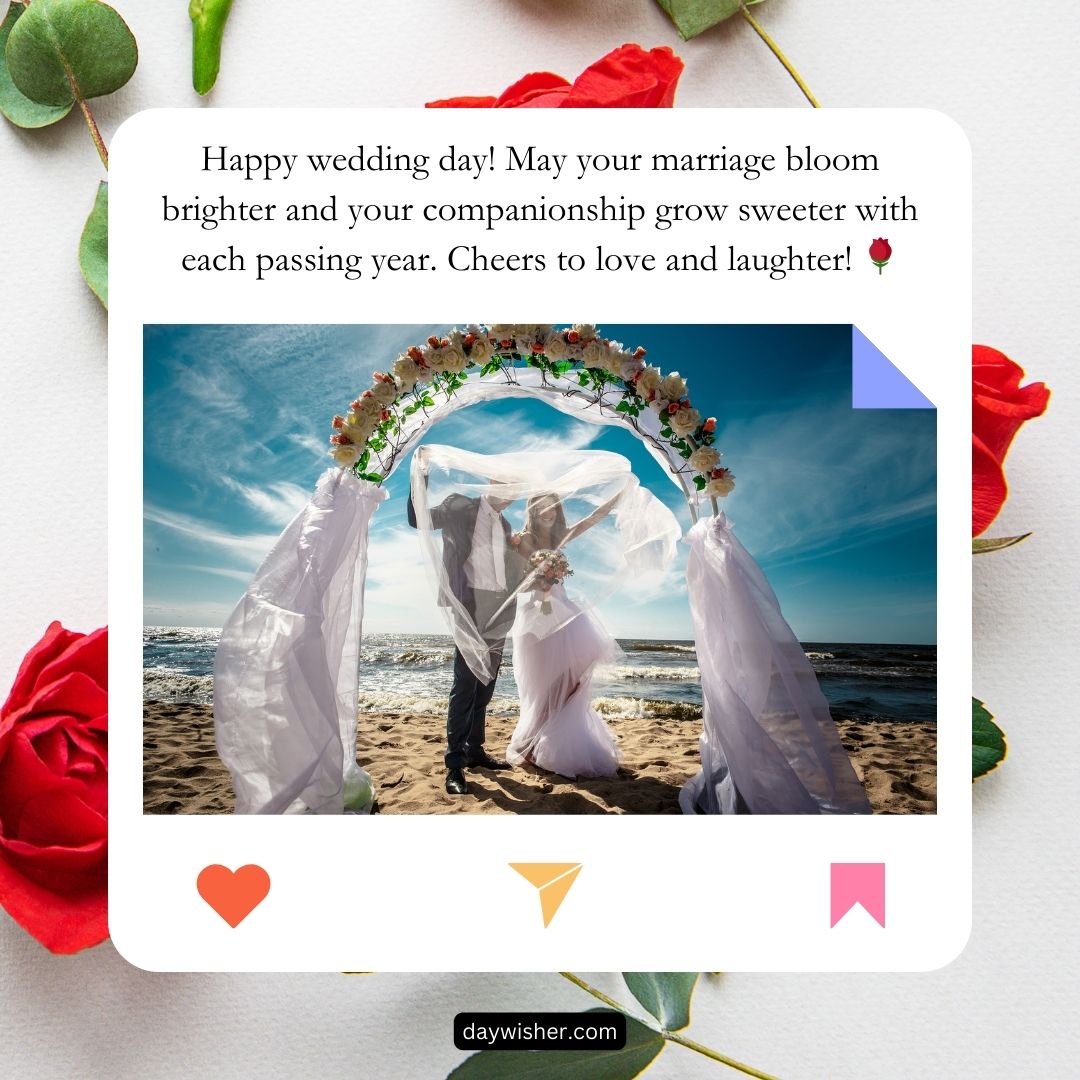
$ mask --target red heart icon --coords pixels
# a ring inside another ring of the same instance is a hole
[[[268,894],[270,887],[270,877],[263,868],[255,864],[245,865],[234,871],[219,863],[205,867],[197,877],[197,888],[204,901],[212,908],[233,928],[238,926]]]

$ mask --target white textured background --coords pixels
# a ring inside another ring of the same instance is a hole
[[[1003,349],[1055,390],[1049,414],[1021,432],[1007,468],[1014,494],[992,532],[1037,531],[1027,545],[980,560],[976,567],[976,687],[1006,727],[1012,750],[1006,768],[975,787],[975,930],[962,958],[940,972],[915,976],[727,976],[698,990],[692,1036],[784,1078],[1065,1078],[1077,1073],[1076,803],[1078,746],[1074,537],[1080,537],[1075,476],[1078,206],[1075,186],[1080,90],[1074,49],[1080,27],[1075,4],[1025,5],[1003,1],[770,0],[755,9],[826,106],[929,106],[948,112],[966,128],[975,150],[975,340]],[[5,1075],[28,1077],[440,1077],[464,1056],[451,1046],[451,1017],[461,1008],[585,1008],[594,1002],[555,975],[373,977],[152,975],[130,968],[108,945],[74,958],[50,957],[0,912],[0,1027]],[[6,690],[19,658],[53,616],[87,631],[105,620],[105,319],[78,275],[74,250],[101,169],[85,131],[74,116],[44,132],[18,132],[0,121],[0,309],[4,321],[0,363],[0,689]],[[414,105],[441,95],[497,93],[525,71],[550,69],[570,78],[617,43],[671,44],[688,65],[677,96],[680,106],[802,106],[793,84],[740,19],[684,45],[650,0],[442,0],[379,7],[342,0],[304,5],[236,0],[215,105]],[[140,41],[141,67],[128,87],[95,107],[107,139],[122,119],[143,107],[200,105],[190,88],[187,3],[116,1]],[[650,1077],[735,1075],[678,1047],[666,1050]],[[595,976],[610,991],[616,978]]]

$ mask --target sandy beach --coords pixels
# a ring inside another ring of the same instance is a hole
[[[496,814],[679,813],[678,794],[681,785],[697,771],[699,722],[673,719],[607,718],[624,754],[621,772],[616,778],[570,780],[530,767],[501,772],[469,771],[470,795],[451,797],[443,790],[444,719],[429,715],[383,713],[363,716],[358,737],[357,761],[374,776],[378,792],[377,812],[405,814],[482,813]],[[233,794],[228,773],[216,754],[211,706],[148,701],[144,707],[144,812],[159,814],[208,814],[233,812]],[[933,813],[936,805],[936,725],[932,723],[839,721],[839,731],[875,813]],[[490,717],[486,747],[498,757],[509,741],[515,717]]]

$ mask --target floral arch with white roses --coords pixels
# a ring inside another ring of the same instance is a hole
[[[644,348],[628,349],[601,336],[596,326],[583,323],[560,329],[549,325],[492,324],[456,329],[402,352],[387,371],[376,372],[371,385],[353,400],[345,413],[332,418],[331,453],[336,462],[362,479],[381,485],[427,428],[458,408],[506,396],[533,396],[586,421],[624,426],[638,436],[685,494],[695,521],[700,500],[709,499],[715,512],[717,499],[732,492],[735,478],[714,446],[716,419],[704,417],[689,399],[686,381],[676,372],[665,374],[645,361]]]
[[[430,426],[462,407],[512,396],[533,397],[588,422],[627,427],[686,494],[694,524],[688,532],[687,591],[700,673],[703,711],[700,770],[681,789],[679,801],[684,813],[869,813],[869,804],[839,738],[812,668],[758,565],[737,540],[716,501],[733,490],[734,479],[714,445],[716,420],[704,418],[690,402],[683,378],[646,364],[644,351],[604,339],[592,324],[566,328],[499,324],[458,329],[407,350],[333,421],[332,454],[339,468],[327,468],[306,506],[281,534],[222,630],[214,665],[214,717],[217,748],[232,777],[238,814],[367,812],[376,798],[373,780],[356,762],[358,683],[369,528],[373,514],[388,495],[383,483]],[[698,520],[701,502],[711,503],[713,514]]]

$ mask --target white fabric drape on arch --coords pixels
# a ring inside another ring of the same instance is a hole
[[[347,805],[370,809],[372,781],[355,762],[360,642],[369,522],[387,491],[334,466],[324,472],[310,501],[281,534],[223,628],[214,664],[214,717],[218,752],[232,775],[237,814],[276,814],[292,812],[342,813]]]
[[[687,570],[688,587],[702,687],[704,728],[700,741],[703,769],[682,788],[679,801],[685,813],[814,814],[871,813],[868,800],[849,760],[810,662],[780,611],[779,604],[762,571],[734,535],[725,514],[698,522],[686,536],[691,548]]]

